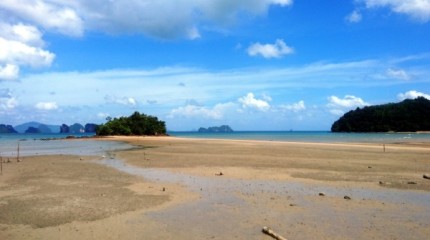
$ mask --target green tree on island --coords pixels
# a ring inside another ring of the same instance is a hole
[[[133,135],[166,135],[166,131],[165,122],[160,120],[156,117],[143,114],[136,111],[132,115],[128,117],[113,118],[108,118],[106,123],[98,126],[96,130],[96,135],[102,136],[115,135],[124,135],[128,136]]]

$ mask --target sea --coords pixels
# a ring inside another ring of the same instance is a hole
[[[244,140],[278,141],[293,142],[306,142],[329,143],[347,142],[350,143],[375,143],[379,144],[406,143],[430,143],[430,133],[335,133],[327,131],[237,131],[230,133],[210,133],[188,132],[174,132],[172,131],[167,134],[175,137],[201,139],[221,139]],[[103,155],[108,151],[133,148],[130,144],[114,141],[88,141],[88,138],[95,134],[81,134],[73,135],[75,139],[65,139],[71,134],[0,134],[0,157],[16,156],[19,148],[20,156],[37,155],[62,154],[79,155]]]

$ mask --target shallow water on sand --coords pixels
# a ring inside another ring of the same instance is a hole
[[[0,156],[7,157],[13,157],[17,156],[18,150],[18,144],[19,146],[19,155],[22,156],[47,155],[61,154],[66,155],[91,155],[100,156],[109,151],[128,149],[132,148],[132,146],[128,144],[117,141],[103,141],[80,139],[72,139],[68,140],[64,139],[52,140],[41,140],[35,139],[22,141],[14,139],[9,141],[2,141],[0,145]]]
[[[199,193],[200,199],[193,202],[184,203],[175,207],[149,213],[150,217],[176,231],[188,230],[194,238],[239,239],[261,239],[261,227],[268,224],[278,226],[279,230],[286,232],[288,226],[293,228],[300,224],[317,225],[323,235],[343,238],[368,239],[363,230],[374,228],[372,221],[381,221],[388,218],[402,219],[407,222],[413,222],[413,226],[429,226],[430,214],[430,193],[426,192],[389,189],[374,189],[354,187],[338,187],[320,184],[308,184],[295,181],[246,180],[234,179],[219,176],[207,177],[176,173],[162,169],[140,168],[129,165],[113,157],[98,162],[130,174],[141,176],[151,181],[182,184],[192,191]],[[339,208],[332,202],[324,201],[329,199],[344,202],[343,197],[347,194],[360,210]],[[410,237],[409,232],[401,229],[391,229],[387,239],[399,237],[406,239]],[[280,210],[269,206],[278,199],[282,200]],[[371,202],[377,202],[381,208],[377,207],[365,207]],[[322,198],[318,197],[319,192],[324,192],[326,197]],[[386,211],[385,205],[396,206]],[[245,200],[250,198],[254,203]],[[381,229],[380,233],[387,230]]]

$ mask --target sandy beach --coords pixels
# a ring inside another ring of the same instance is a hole
[[[410,144],[395,143],[383,146],[379,144],[323,143],[296,143],[265,141],[186,139],[170,137],[113,137],[87,141],[123,141],[133,145],[133,149],[110,152],[105,156],[75,156],[63,155],[23,157],[21,162],[3,163],[3,172],[0,178],[0,239],[273,239],[261,232],[262,226],[270,226],[278,233],[288,239],[426,239],[430,234],[430,180],[423,178],[423,174],[430,174],[430,143]]]

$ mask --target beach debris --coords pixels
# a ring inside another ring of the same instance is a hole
[[[350,197],[346,195],[344,197],[345,200],[351,200],[351,197]]]
[[[430,179],[430,174],[424,174],[423,177],[425,179]]]
[[[164,188],[163,186],[162,191],[165,192],[166,190],[165,186]]]
[[[321,192],[317,195],[321,196],[325,196],[325,193]]]
[[[17,162],[20,162],[20,145],[18,140],[17,153]]]
[[[221,172],[214,174],[217,176],[221,176],[225,175]]]
[[[406,183],[412,185],[418,184],[417,183],[413,181],[409,181],[409,182]]]
[[[287,239],[278,234],[271,229],[270,227],[264,226],[262,230],[262,232],[272,237],[277,240],[287,240]]]
[[[368,169],[371,169],[372,167],[373,166],[368,166]]]
[[[384,182],[383,181],[379,181],[380,186],[381,185],[384,185]]]

